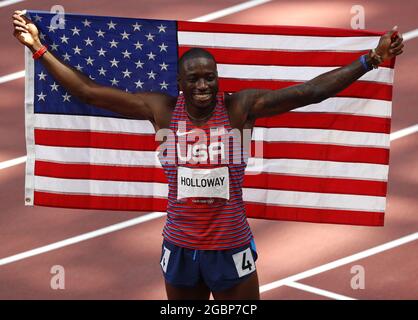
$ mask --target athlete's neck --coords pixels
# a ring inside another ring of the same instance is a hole
[[[189,119],[193,121],[194,122],[204,122],[210,118],[215,108],[215,105],[211,106],[207,108],[201,109],[194,107],[190,107],[186,105],[185,108],[186,114],[188,115]]]

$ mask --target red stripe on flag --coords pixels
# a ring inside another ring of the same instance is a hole
[[[168,183],[167,179],[162,168],[139,167],[119,166],[84,164],[57,163],[37,160],[35,162],[35,175],[59,178],[74,179],[110,180],[115,181],[126,181],[147,182]]]
[[[387,188],[387,182],[348,179],[326,178],[295,176],[278,174],[264,173],[256,175],[246,175],[245,177],[243,186],[247,188],[253,188],[277,190],[285,190],[307,192],[345,194],[361,195],[376,196],[386,196]]]
[[[291,207],[276,206],[252,203],[246,202],[246,207],[247,217],[251,218],[277,220],[297,221],[321,223],[331,223],[357,225],[380,226],[384,226],[384,213],[378,212],[366,212],[342,210],[318,209]]]
[[[391,101],[392,97],[392,85],[362,81],[357,81],[336,95],[337,97],[347,97],[360,98],[384,100]],[[268,89],[275,90],[303,83],[304,82],[291,81],[269,80],[240,79],[220,78],[219,85],[221,91],[230,92],[236,92],[245,89]]]
[[[63,130],[35,129],[35,144],[39,145],[71,147],[89,147],[109,149],[137,150],[146,151],[155,151],[157,147],[154,134],[132,134],[118,133],[96,132],[85,131]]]
[[[68,194],[60,194],[36,191],[34,193],[34,205],[46,206],[70,208],[87,209],[113,210],[152,211],[159,211],[163,212],[166,211],[167,205],[167,199],[144,197],[125,197],[84,195]]]
[[[343,146],[322,144],[287,142],[263,142],[263,150],[262,157],[268,159],[280,158],[316,160],[349,162],[382,164],[387,165],[389,162],[389,149],[381,148],[363,147]],[[251,143],[251,155],[254,156],[256,146],[254,140]]]
[[[351,63],[357,59],[363,54],[365,54],[369,51],[347,52],[302,51],[285,51],[257,50],[253,49],[249,50],[241,49],[230,49],[203,47],[214,56],[218,64],[235,64],[258,65],[296,66],[329,67],[337,67],[346,65]],[[192,48],[192,46],[179,46],[178,53],[180,57],[188,50]],[[383,67],[393,68],[390,61],[386,61],[380,66]]]
[[[390,119],[388,118],[365,116],[343,114],[327,113],[303,112],[288,112],[277,116],[276,116],[257,119],[255,125],[260,127],[273,128],[277,127],[300,128],[308,128],[334,130],[341,130],[365,132],[385,133],[390,134]]]
[[[178,31],[212,32],[223,33],[257,34],[273,34],[303,36],[313,36],[336,37],[346,37],[379,36],[384,34],[384,32],[366,30],[356,30],[336,28],[313,27],[295,26],[264,26],[235,24],[211,23],[193,22],[183,21],[177,21]]]

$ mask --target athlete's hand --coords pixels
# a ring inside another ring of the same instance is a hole
[[[36,49],[42,45],[39,39],[39,32],[37,28],[33,22],[24,16],[25,11],[15,11],[13,15],[12,15],[14,30],[13,34],[19,41],[30,49]]]
[[[397,26],[395,26],[389,31],[384,34],[380,39],[378,45],[375,50],[377,54],[381,57],[383,61],[390,59],[394,57],[403,53],[403,47],[404,47],[402,34],[398,33]]]

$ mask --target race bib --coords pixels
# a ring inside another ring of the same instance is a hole
[[[229,200],[229,176],[228,167],[222,167],[210,169],[198,169],[183,167],[178,167],[177,184],[178,188],[177,199],[192,198],[220,198]]]

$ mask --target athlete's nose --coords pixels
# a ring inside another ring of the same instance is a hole
[[[201,91],[206,90],[208,88],[207,81],[206,83],[205,79],[198,79],[197,83],[196,84],[197,89]]]

